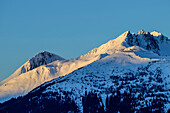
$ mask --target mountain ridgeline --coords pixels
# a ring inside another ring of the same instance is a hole
[[[124,33],[115,39],[111,40],[97,48],[95,48],[86,54],[74,59],[64,59],[59,56],[49,60],[50,56],[43,58],[44,60],[37,60],[31,61],[33,66],[33,67],[23,73],[18,75],[3,83],[0,87],[0,113],[11,113],[15,112],[20,113],[33,113],[37,112],[46,113],[46,112],[53,113],[83,112],[84,113],[136,113],[170,113],[170,51],[166,49],[170,47],[170,40],[165,36],[158,32],[154,31],[150,33],[142,30],[135,34],[128,31]],[[42,59],[40,54],[36,59]]]
[[[128,45],[133,46],[139,46],[148,50],[153,51],[153,52],[158,54],[159,55],[170,55],[165,53],[160,53],[162,52],[161,49],[162,49],[161,45],[164,44],[168,43],[170,40],[166,37],[155,31],[151,33],[147,32],[146,34],[144,30],[140,31],[136,34],[138,35],[135,34],[131,34],[129,31],[127,38],[128,37],[126,40]]]
[[[29,71],[34,69],[42,65],[47,65],[47,64],[52,62],[56,60],[63,60],[65,59],[57,55],[50,53],[46,51],[42,51],[44,52],[39,53],[29,60],[18,69],[9,77],[1,82],[0,81],[0,85],[1,85],[7,82],[13,78],[18,76]]]

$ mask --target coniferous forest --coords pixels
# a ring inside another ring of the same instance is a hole
[[[122,95],[119,90],[117,90],[108,95],[105,99],[105,104],[103,101],[101,96],[98,95],[101,95],[94,92],[96,91],[91,91],[89,92],[85,91],[85,95],[82,98],[82,107],[78,106],[75,102],[70,96],[71,92],[65,92],[63,96],[59,95],[56,93],[41,94],[40,97],[29,98],[33,95],[27,95],[23,97],[19,97],[18,99],[12,99],[0,105],[0,112],[3,113],[30,113],[28,112],[37,113],[65,113],[72,112],[77,113],[81,112],[86,113],[132,113],[136,112],[139,113],[163,113],[164,105],[164,100],[161,99],[161,95],[154,98],[149,102],[145,102],[145,105],[139,109],[137,109],[140,104],[139,101],[142,98],[135,98],[135,96],[130,92],[124,92]],[[54,98],[48,98],[49,96]],[[170,112],[169,110],[168,113]]]

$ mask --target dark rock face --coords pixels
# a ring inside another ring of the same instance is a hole
[[[158,38],[153,36],[149,33],[146,34],[145,31],[141,31],[136,34],[138,35],[132,34],[128,34],[127,37],[126,42],[127,40],[128,45],[133,46],[139,46],[145,48],[145,49],[153,51],[155,53],[159,54],[159,49],[160,51]]]
[[[40,53],[33,57],[33,58],[29,60],[30,66],[30,70],[29,67],[27,71],[31,70],[38,67],[42,65],[45,65],[52,62],[56,60],[63,60],[65,59],[57,55],[44,51]]]

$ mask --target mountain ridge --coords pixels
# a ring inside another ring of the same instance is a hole
[[[145,49],[150,50],[158,54],[160,54],[164,56],[169,55],[170,55],[170,53],[162,52],[164,53],[159,53],[159,50],[163,52],[165,47],[160,47],[163,46],[169,46],[170,41],[167,37],[156,31],[150,32],[152,33],[147,32],[147,33],[143,30],[140,31],[138,31],[136,35],[135,33],[130,33],[130,31],[127,31],[122,34],[115,39],[108,41],[107,43],[103,44],[97,48],[95,48],[90,51],[86,54],[81,56],[80,57],[84,56],[100,54],[104,54],[106,53],[110,54],[114,54],[115,51],[123,51],[123,49],[124,49],[131,46],[139,46]],[[152,47],[148,46],[150,45],[155,45]],[[143,42],[144,44],[140,43]],[[148,45],[143,45],[146,44]],[[143,40],[145,41],[142,41]],[[154,50],[155,49],[157,50]]]
[[[145,33],[143,30],[136,34],[138,35],[129,32],[131,31],[127,31],[118,37],[118,38],[111,40],[104,44],[99,47],[92,50],[86,54],[80,56],[80,57],[73,59],[63,60],[59,61],[61,60],[54,61],[46,65],[43,65],[25,73],[21,74],[21,76],[19,77],[14,78],[14,79],[10,81],[9,80],[7,85],[0,86],[0,101],[3,102],[13,97],[17,97],[22,95],[22,96],[26,94],[30,91],[43,83],[59,77],[64,76],[76,70],[92,63],[96,61],[104,59],[109,57],[115,54],[116,55],[131,56],[135,56],[135,58],[139,57],[143,59],[143,61],[147,60],[144,58],[153,59],[161,59],[165,57],[165,55],[169,56],[170,54],[165,49],[165,47],[170,47],[169,42],[166,37],[162,35],[158,35],[159,33],[158,32],[150,33]],[[132,64],[129,61],[123,60],[123,58],[127,58],[122,56],[122,61],[117,58],[119,57],[115,57],[118,62],[116,62],[117,64],[121,63],[124,64],[128,63]],[[148,49],[146,44],[145,43],[152,45],[158,45],[156,46],[152,46]],[[17,81],[21,81],[16,85]],[[144,38],[147,40],[143,40],[143,43],[141,43]],[[159,44],[159,50],[157,47]],[[129,59],[131,57],[126,57]],[[16,89],[13,88],[15,87]],[[22,88],[24,89],[19,89]]]
[[[63,60],[65,59],[57,55],[50,53],[46,51],[43,51],[37,54],[33,57],[30,59],[20,67],[10,76],[6,79],[0,82],[0,86],[5,83],[9,81],[9,80],[13,78],[29,71],[38,67],[42,65],[45,65],[52,62],[56,60]]]
[[[117,89],[120,93],[120,95],[124,95],[126,93],[131,92],[131,95],[134,95],[135,100],[136,100],[134,108],[132,107],[133,112],[148,112],[148,110],[152,110],[152,112],[161,110],[167,112],[170,107],[170,102],[166,99],[170,98],[168,94],[169,94],[170,82],[169,84],[170,76],[167,75],[170,73],[169,69],[170,65],[170,59],[158,59],[142,58],[134,53],[132,52],[117,52],[117,53],[107,56],[88,65],[80,69],[78,69],[67,75],[59,78],[54,79],[51,81],[47,82],[36,88],[30,92],[25,96],[21,97],[21,99],[13,105],[21,106],[20,102],[26,106],[30,106],[28,111],[32,111],[36,110],[40,111],[47,109],[45,102],[48,101],[52,102],[54,101],[58,101],[58,96],[62,97],[63,101],[65,101],[65,96],[71,98],[76,104],[80,113],[84,111],[86,107],[84,107],[83,102],[83,98],[85,98],[86,93],[90,93],[92,91],[98,95],[101,99],[102,106],[103,106],[106,113],[108,108],[106,103],[109,95],[116,95]],[[154,98],[160,95],[163,100],[158,100],[163,103],[164,107],[160,109],[159,107],[154,107]],[[5,107],[6,111],[10,111],[10,104],[6,108]],[[153,106],[152,108],[147,108],[147,106]],[[44,109],[40,107],[42,106],[46,107]],[[71,110],[76,111],[76,108]],[[143,111],[144,108],[147,111]],[[1,109],[2,111],[5,109]]]

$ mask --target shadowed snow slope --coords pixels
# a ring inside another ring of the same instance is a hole
[[[41,61],[37,60],[32,61],[33,65],[32,66],[28,63],[29,65],[25,65],[25,64],[18,69],[20,71],[17,71],[10,77],[5,80],[4,84],[0,86],[0,101],[3,102],[13,97],[18,97],[18,96],[27,94],[30,91],[43,83],[59,77],[64,76],[76,70],[89,64],[92,65],[92,64],[97,65],[108,61],[109,65],[109,66],[118,67],[123,67],[124,71],[127,67],[130,71],[130,68],[134,69],[136,68],[133,67],[142,65],[147,63],[150,62],[155,59],[156,61],[159,59],[165,58],[165,55],[168,56],[170,55],[170,51],[167,51],[166,48],[170,47],[168,38],[157,32],[147,33],[143,31],[138,32],[138,34],[132,34],[128,31],[127,31],[114,40],[111,40],[105,44],[104,44],[99,47],[92,50],[88,53],[77,58],[73,59],[64,60],[64,59],[58,56],[55,60],[50,60],[50,62],[45,63]],[[101,70],[106,69],[110,69],[106,67],[105,66],[104,68],[103,65]],[[95,71],[97,69],[95,68],[90,68]],[[37,56],[37,59],[41,58],[41,56]],[[24,66],[24,71],[21,71]],[[100,67],[96,68],[100,69]],[[72,85],[73,86],[76,84]]]

